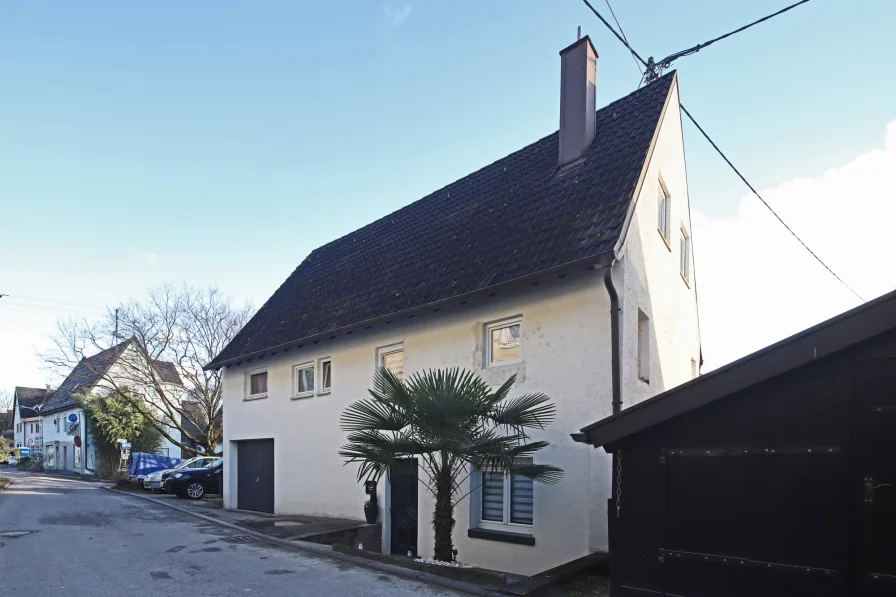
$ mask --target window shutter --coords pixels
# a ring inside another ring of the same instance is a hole
[[[482,519],[488,521],[503,522],[504,475],[502,473],[488,472],[482,472]]]
[[[511,503],[510,522],[518,524],[532,525],[533,521],[533,480],[521,475],[515,474],[511,476]]]

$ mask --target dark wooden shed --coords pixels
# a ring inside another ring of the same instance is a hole
[[[896,596],[896,293],[891,293],[585,428],[575,438],[615,454],[614,494],[609,504],[612,596],[668,595],[685,597],[734,596]]]

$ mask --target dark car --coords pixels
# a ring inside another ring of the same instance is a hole
[[[164,489],[180,497],[186,497],[196,500],[200,499],[208,493],[218,493],[218,479],[222,472],[223,458],[220,458],[206,468],[192,469],[185,469],[175,472],[164,481]]]

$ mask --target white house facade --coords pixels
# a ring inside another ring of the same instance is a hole
[[[119,360],[123,358],[126,351],[135,349],[128,340],[90,357],[84,358],[40,407],[44,466],[49,469],[68,471],[91,475],[96,474],[97,458],[96,450],[84,419],[83,411],[78,404],[78,397],[87,395],[106,396],[110,393],[108,380],[117,380],[116,368],[120,368]],[[164,437],[160,452],[165,455],[177,458],[181,457],[181,448]],[[180,381],[171,373],[173,385]],[[170,427],[172,437],[175,431]]]
[[[686,176],[676,74],[670,74],[594,113],[596,54],[587,36],[562,52],[561,130],[375,223],[313,252],[208,368],[223,368],[225,507],[362,519],[365,496],[354,465],[346,467],[338,451],[347,440],[338,423],[346,406],[365,397],[376,369],[383,366],[407,377],[423,370],[458,367],[475,371],[494,387],[516,374],[513,395],[543,392],[558,406],[555,422],[532,438],[551,442],[534,460],[563,467],[566,477],[557,485],[540,485],[522,477],[494,478],[473,470],[462,486],[453,539],[459,561],[512,573],[535,574],[607,547],[607,509],[611,491],[611,459],[598,457],[570,437],[587,422],[612,414],[616,400],[622,409],[692,378],[699,372],[700,346]],[[432,556],[432,496],[415,481],[416,467],[407,466],[402,481],[382,479],[377,487],[385,553]]]
[[[13,398],[13,428],[14,434],[13,447],[25,447],[39,451],[42,445],[41,419],[37,408],[47,399],[47,390],[42,388],[15,387]]]

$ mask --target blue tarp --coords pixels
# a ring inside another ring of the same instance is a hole
[[[141,478],[153,472],[172,468],[181,462],[183,459],[144,453],[132,453],[130,466],[128,472],[128,476]]]

